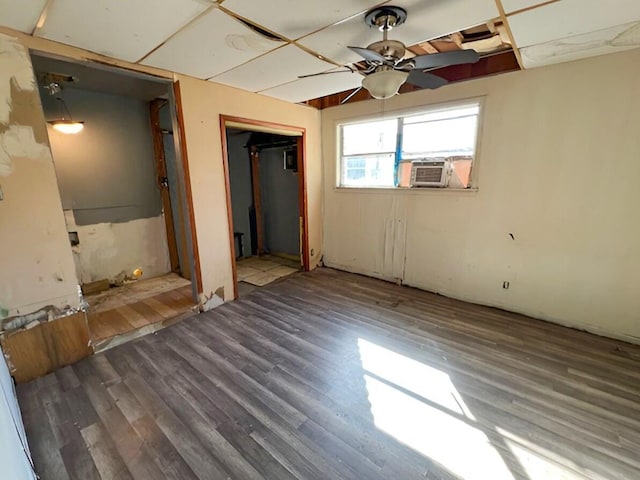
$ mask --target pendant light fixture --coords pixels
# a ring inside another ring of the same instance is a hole
[[[84,126],[84,122],[80,121],[74,121],[64,100],[61,96],[62,86],[54,81],[45,86],[51,96],[55,96],[55,99],[60,103],[60,118],[48,121],[56,131],[65,134],[76,134],[83,130]]]

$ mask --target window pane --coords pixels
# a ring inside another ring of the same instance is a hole
[[[389,152],[396,152],[397,119],[388,120],[349,125],[342,126],[342,138],[343,136],[342,151],[343,155],[350,155],[374,153]]]
[[[402,157],[406,159],[411,158],[430,156],[439,156],[444,157],[473,155],[476,141],[477,115],[431,121],[404,125]]]
[[[380,154],[378,155],[371,155],[343,157],[342,162],[342,168],[341,185],[346,186],[369,187],[394,186],[394,154]]]

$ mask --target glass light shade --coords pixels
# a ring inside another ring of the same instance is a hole
[[[379,99],[384,99],[389,98],[397,94],[400,87],[406,80],[409,74],[406,72],[394,70],[383,70],[371,74],[365,77],[362,82],[362,86],[369,91],[372,97]]]
[[[55,120],[47,122],[50,123],[54,129],[61,133],[68,134],[76,134],[80,132],[84,127],[84,123],[75,121],[67,120]]]

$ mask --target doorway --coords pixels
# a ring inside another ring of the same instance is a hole
[[[304,166],[305,129],[222,116],[221,121],[229,221],[235,294],[236,298],[299,271],[308,269],[307,217]]]
[[[48,132],[76,271],[86,305],[89,330],[94,350],[99,351],[159,329],[193,313],[197,306],[197,289],[192,281],[193,267],[187,210],[188,200],[182,175],[180,141],[171,135],[179,125],[175,113],[173,85],[171,81],[102,65],[73,61],[37,52],[31,52],[44,112],[49,125]],[[76,133],[60,132],[54,126],[59,117],[69,120],[72,114],[75,122],[84,122]]]

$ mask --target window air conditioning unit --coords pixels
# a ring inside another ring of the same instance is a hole
[[[453,164],[445,158],[438,157],[436,158],[425,158],[412,161],[410,185],[413,187],[447,187],[453,171]]]

